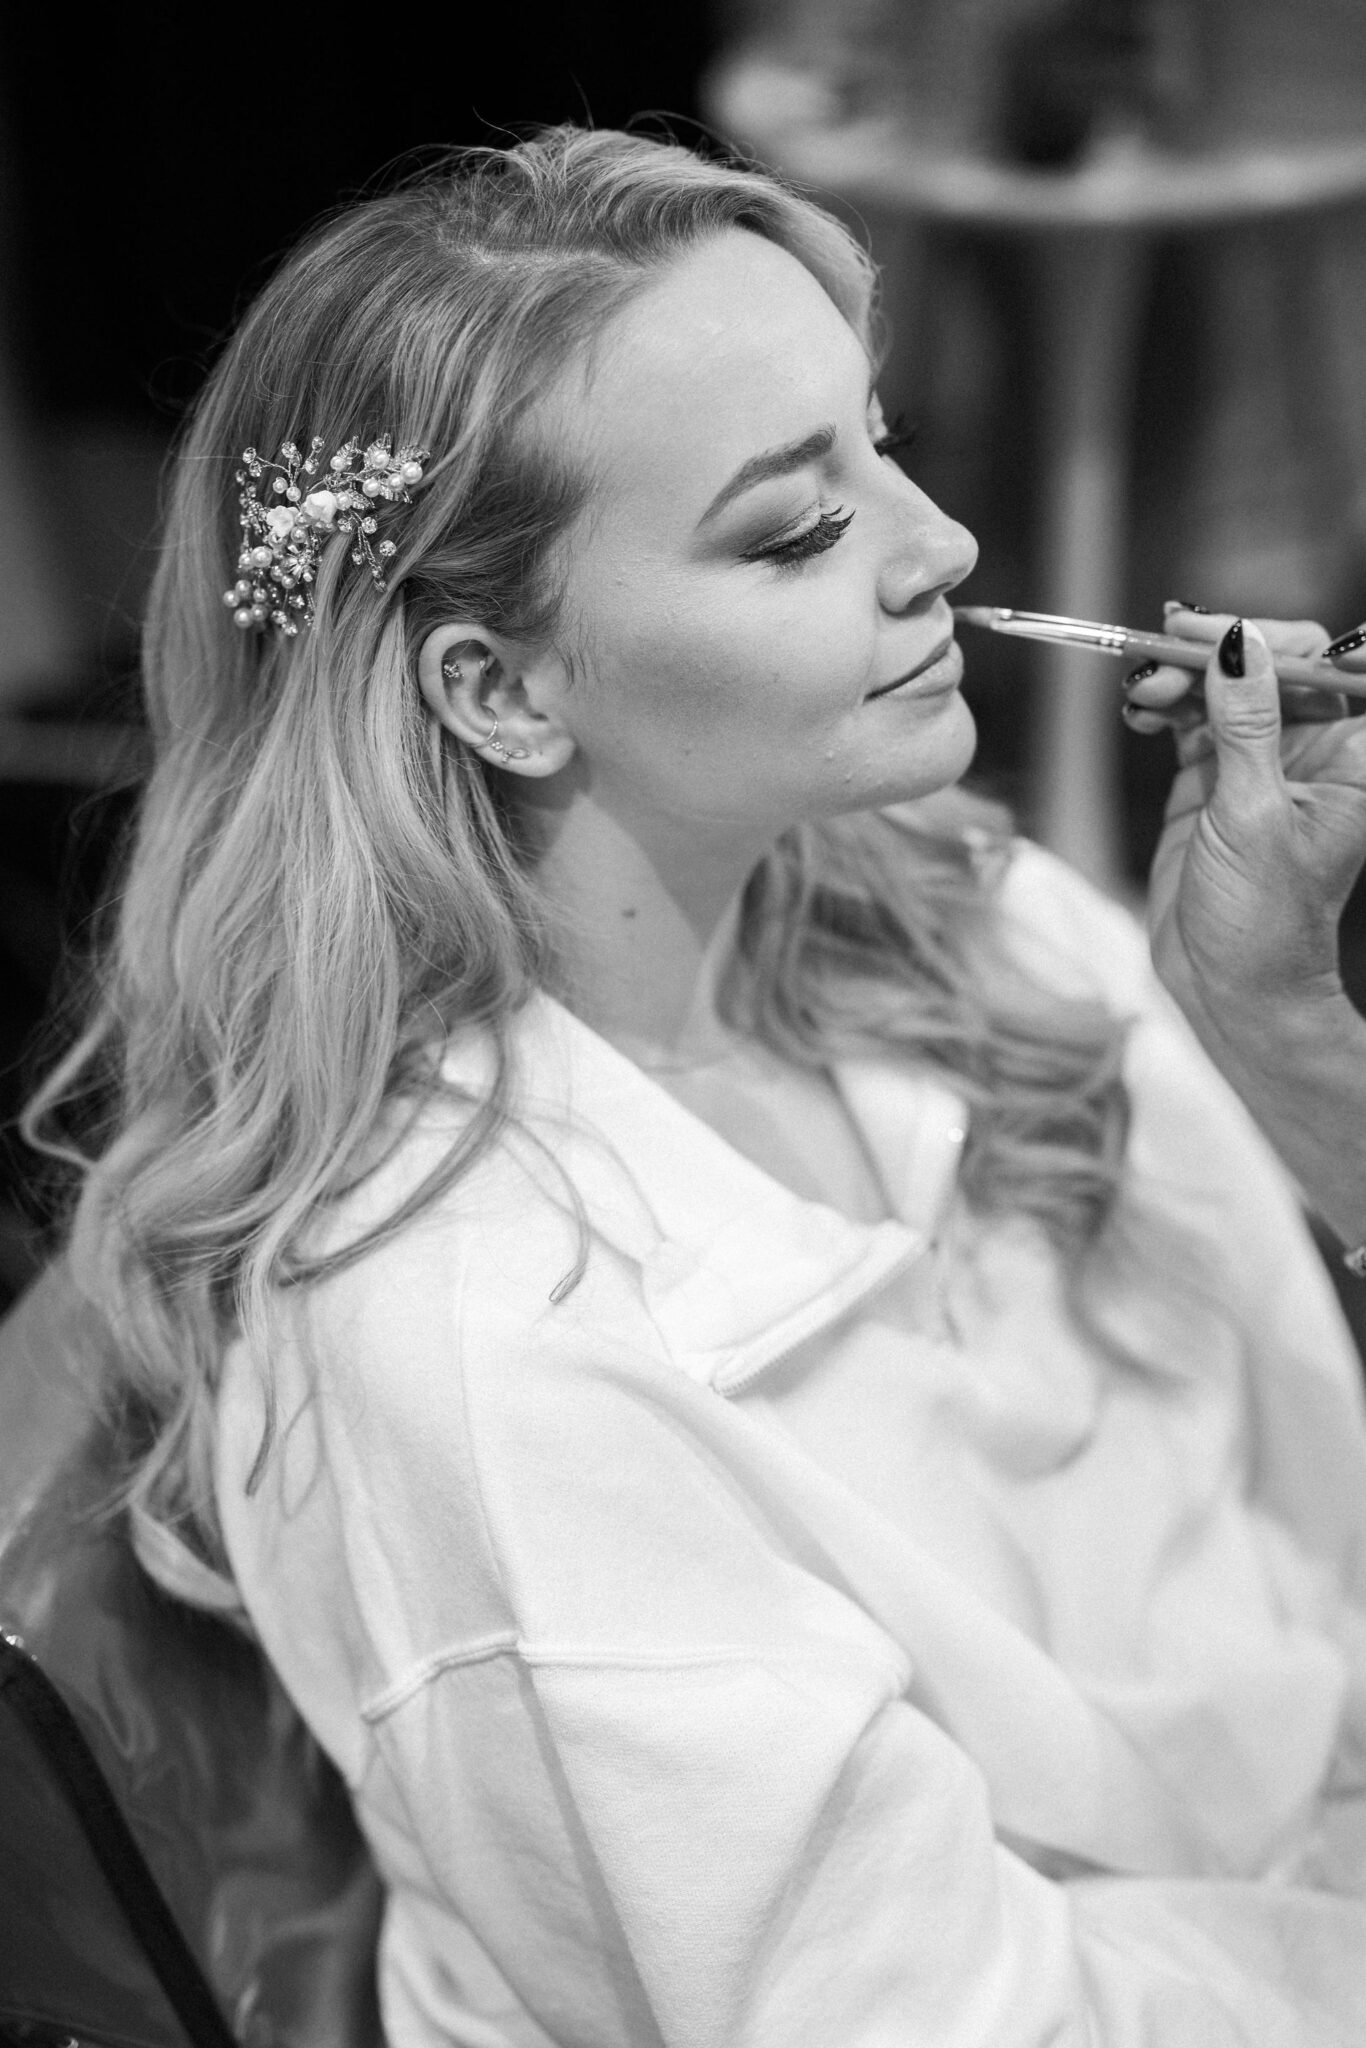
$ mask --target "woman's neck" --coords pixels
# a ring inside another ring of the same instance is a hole
[[[536,804],[531,822],[540,848],[537,870],[563,967],[568,1004],[592,1028],[642,1064],[714,1058],[728,1040],[715,1008],[719,982],[733,942],[744,883],[764,850],[763,843],[697,845],[695,837],[671,832],[667,821],[650,819],[648,831],[634,828],[580,790],[566,805]]]

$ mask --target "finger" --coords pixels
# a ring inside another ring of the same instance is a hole
[[[1288,725],[1338,721],[1349,716],[1348,700],[1342,693],[1282,682],[1280,690],[1283,720]]]
[[[1149,662],[1130,672],[1124,686],[1127,700],[1148,710],[1164,711],[1184,697],[1203,707],[1203,689],[1199,679],[1168,664]],[[1281,683],[1282,714],[1286,724],[1330,723],[1350,715],[1348,701],[1341,692]],[[1326,629],[1314,620],[1258,620],[1254,622],[1276,656],[1290,654],[1307,659],[1323,654],[1329,642]],[[1218,615],[1193,611],[1170,600],[1164,608],[1164,627],[1190,638],[1198,634],[1208,642],[1215,630],[1232,622]],[[1357,665],[1366,673],[1366,629],[1362,627],[1362,650],[1349,656],[1342,666]],[[1144,733],[1158,728],[1130,720],[1131,728]]]
[[[1331,636],[1319,622],[1309,619],[1274,619],[1257,616],[1255,622],[1275,654],[1288,654],[1309,658],[1324,653]],[[1215,613],[1169,600],[1164,605],[1164,631],[1209,644],[1217,643],[1236,614]],[[1362,646],[1366,649],[1366,628],[1363,628]]]
[[[1163,607],[1163,631],[1181,638],[1216,645],[1235,615],[1231,613],[1211,613],[1207,608],[1181,600],[1167,600]]]
[[[1132,705],[1124,705],[1122,713],[1126,726],[1137,733],[1147,735],[1165,731],[1180,734],[1204,725],[1207,720],[1206,708],[1202,698],[1197,702],[1183,701],[1164,710],[1153,709]]]
[[[1331,637],[1327,631],[1319,622],[1309,619],[1270,619],[1258,616],[1253,621],[1273,651],[1273,656],[1286,654],[1309,658],[1322,654]]]
[[[1192,672],[1169,665],[1149,661],[1130,671],[1123,682],[1127,703],[1146,709],[1163,710],[1198,690],[1199,678]]]
[[[1366,625],[1359,625],[1340,635],[1329,643],[1323,651],[1332,663],[1351,673],[1366,673]]]
[[[1234,621],[1220,642],[1204,673],[1209,729],[1218,763],[1218,780],[1211,808],[1217,807],[1234,837],[1238,820],[1264,810],[1268,797],[1283,799],[1285,787],[1280,758],[1281,721],[1279,688],[1271,653],[1264,636],[1252,621]]]
[[[1128,729],[1146,737],[1174,729],[1170,714],[1147,710],[1132,704],[1125,704],[1122,708],[1122,717]]]

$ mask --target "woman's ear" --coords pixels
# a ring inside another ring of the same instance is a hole
[[[566,765],[575,751],[573,739],[552,712],[537,708],[527,690],[524,669],[514,645],[478,626],[453,621],[430,632],[423,644],[418,657],[418,682],[429,709],[441,725],[490,764],[529,777],[547,777]]]

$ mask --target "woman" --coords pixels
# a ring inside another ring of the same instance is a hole
[[[1362,1412],[1351,1350],[1279,1174],[1162,999],[1129,924],[953,787],[973,751],[947,594],[973,563],[973,543],[900,473],[872,393],[872,278],[843,229],[768,178],[642,140],[563,129],[342,214],[284,266],[214,374],[182,449],[147,646],[158,759],[125,889],[105,1005],[39,1112],[112,1063],[122,1108],[81,1196],[73,1256],[116,1331],[144,1451],[129,1486],[144,1556],[169,1584],[239,1604],[347,1782],[389,1890],[383,2000],[392,2043],[607,2044],[1321,2042],[1356,2039],[1363,2011]]]

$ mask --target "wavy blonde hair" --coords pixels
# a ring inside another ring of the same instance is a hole
[[[207,383],[177,449],[143,653],[154,757],[90,1020],[29,1109],[30,1138],[79,1166],[72,1256],[110,1331],[115,1388],[140,1425],[125,1494],[141,1514],[221,1561],[209,1472],[214,1390],[229,1335],[262,1340],[281,1279],[306,1281],[390,1234],[496,1140],[509,1100],[509,1019],[555,969],[534,876],[518,853],[493,773],[431,720],[415,682],[418,648],[444,618],[471,615],[523,641],[553,639],[560,610],[555,558],[588,494],[527,428],[537,398],[679,251],[730,227],[781,245],[812,273],[876,356],[875,281],[868,258],[839,223],[765,173],[626,134],[558,127],[508,149],[468,152],[401,188],[348,209],[310,236],[259,295]],[[815,1064],[840,1045],[888,1045],[947,1070],[973,1104],[965,1183],[977,1206],[1034,1213],[1070,1252],[1096,1238],[1117,1186],[1126,1121],[1118,1026],[1101,1008],[1042,996],[1007,965],[971,837],[1004,822],[963,796],[946,826],[873,816],[787,834],[750,880],[726,1001],[734,1017],[795,1060]],[[235,473],[242,449],[320,436],[328,448],[383,432],[433,451],[422,488],[400,522],[384,595],[334,547],[317,578],[313,627],[291,640],[237,630],[221,598],[239,543]],[[385,1103],[437,1088],[441,1040],[469,1025],[493,1034],[499,1078],[438,1172],[382,1228],[325,1263],[304,1264],[299,1251],[308,1223],[366,1170]],[[77,1102],[95,1096],[113,1105],[93,1145],[63,1140]]]

